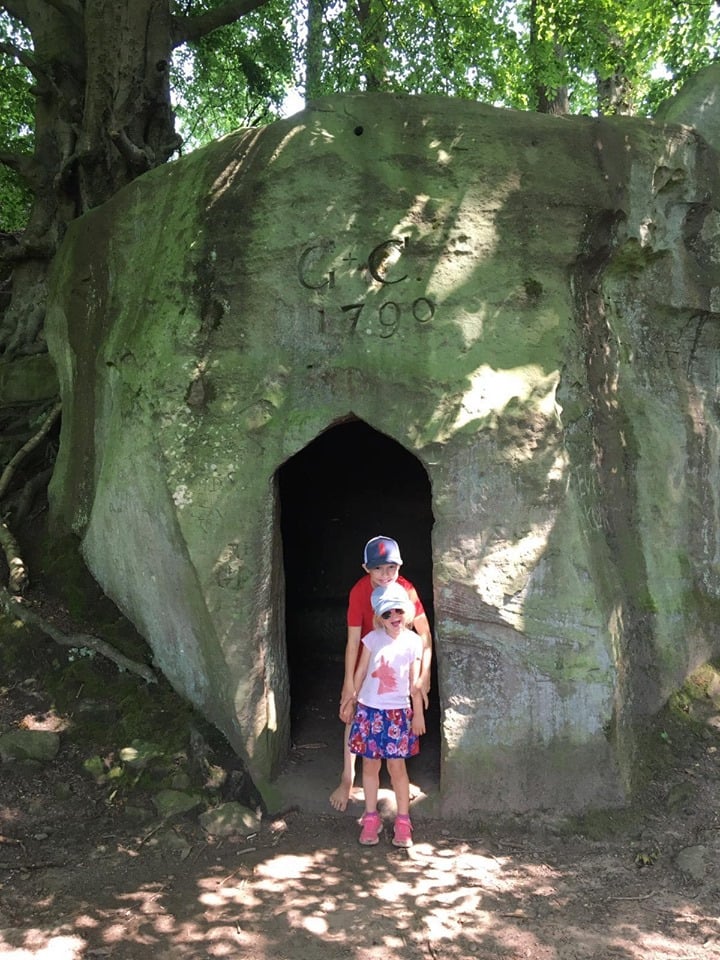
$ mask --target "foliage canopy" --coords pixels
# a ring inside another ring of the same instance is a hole
[[[174,108],[186,150],[243,126],[262,124],[278,118],[289,90],[312,96],[365,89],[412,93],[437,93],[474,99],[520,109],[543,109],[543,95],[566,91],[566,108],[573,113],[622,112],[649,115],[693,73],[716,57],[720,48],[720,8],[713,0],[453,0],[419,0],[395,5],[383,0],[271,0],[230,4],[225,0],[167,0],[175,17],[201,17],[232,5],[239,10],[232,20],[175,48],[171,77]],[[93,0],[17,0],[0,5],[0,155],[33,151],[33,92],[26,58],[33,56],[33,37],[19,16],[26,4],[89,8]],[[29,195],[21,180],[0,162],[0,195],[3,201],[0,229],[17,230],[27,218]]]
[[[295,102],[325,94],[376,89],[415,94],[435,93],[479,100],[517,109],[580,113],[624,113],[649,115],[693,73],[717,57],[720,50],[720,5],[712,0],[448,0],[414,0],[404,3],[368,0],[164,0],[170,54],[169,91],[184,152],[239,127],[269,123],[286,111],[288,94],[295,91]],[[38,22],[59,15],[76,18],[79,49],[91,43],[92,21],[113,16],[105,0],[9,0],[0,6],[0,230],[17,231],[27,223],[33,195],[26,162],[35,150],[38,103]],[[127,0],[128,13],[148,6],[147,0]]]
[[[11,231],[20,229],[28,219],[32,196],[26,185],[2,161],[3,154],[31,151],[34,143],[33,116],[33,97],[31,91],[31,75],[25,66],[15,57],[0,55],[0,229]],[[0,13],[0,54],[12,44],[29,49],[31,45],[31,38],[21,25],[13,23],[6,13]]]
[[[385,89],[414,93],[434,92],[477,99],[519,109],[538,109],[538,89],[568,88],[571,113],[617,112],[617,105],[603,100],[602,85],[612,77],[620,78],[629,96],[625,111],[647,116],[690,75],[719,55],[720,43],[720,10],[711,0],[498,0],[444,0],[417,0],[413,3],[389,4],[383,0],[352,4],[331,1],[320,3],[325,41],[321,82],[315,87],[325,93],[366,87],[368,75],[381,75]]]

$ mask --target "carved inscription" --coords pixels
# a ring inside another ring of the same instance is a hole
[[[408,237],[387,239],[373,247],[364,259],[348,254],[335,263],[347,264],[345,270],[322,266],[331,259],[335,243],[330,240],[319,241],[304,248],[299,257],[297,267],[298,280],[301,286],[321,298],[333,292],[342,297],[342,278],[353,273],[366,271],[372,281],[384,290],[410,281],[409,274],[396,265],[409,250],[410,242]],[[365,298],[348,303],[324,304],[317,307],[319,334],[337,333],[352,336],[358,331],[361,318],[368,333],[374,330],[380,338],[387,339],[394,336],[404,322],[423,325],[431,323],[435,314],[437,304],[431,299],[422,295],[411,300],[402,298],[402,288],[397,288],[397,292],[377,305],[375,296],[371,307]]]

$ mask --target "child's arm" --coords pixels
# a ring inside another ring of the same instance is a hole
[[[345,709],[349,703],[355,700],[356,690],[354,683],[354,674],[358,658],[361,630],[361,626],[347,626],[347,638],[345,654],[345,664],[343,685],[340,698],[340,712],[341,720]]]
[[[412,692],[417,692],[421,694],[424,706],[428,707],[428,698],[431,682],[432,643],[430,627],[426,614],[422,613],[413,620],[413,629],[421,637],[423,644],[422,660],[418,678],[411,689]]]
[[[411,727],[412,733],[418,736],[423,735],[426,729],[425,725],[424,710],[424,697],[419,682],[424,653],[424,647],[421,655],[418,659],[414,660],[411,666],[411,698],[413,710],[413,715]]]
[[[352,720],[357,699],[357,690],[359,690],[365,678],[370,660],[371,652],[368,647],[363,645],[362,652],[353,677],[353,696],[343,705],[341,705],[340,718],[343,722],[348,723]]]
[[[412,695],[413,712],[413,716],[411,725],[412,733],[418,736],[425,734],[426,730],[424,714],[424,707],[422,694],[418,692]]]

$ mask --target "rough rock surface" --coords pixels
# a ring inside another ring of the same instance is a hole
[[[717,322],[720,311],[720,169],[716,149],[691,126],[643,120],[538,116],[436,97],[357,95],[318,101],[288,120],[238,133],[142,178],[70,229],[55,270],[48,332],[64,402],[61,450],[51,489],[53,518],[79,534],[87,563],[102,586],[147,638],[158,664],[176,688],[223,730],[265,791],[290,747],[289,681],[278,473],[286,462],[332,426],[359,419],[397,442],[420,462],[431,488],[433,604],[442,738],[440,788],[442,808],[451,815],[480,810],[572,809],[621,803],[632,785],[635,720],[656,710],[689,670],[720,650],[717,629],[719,515]]]

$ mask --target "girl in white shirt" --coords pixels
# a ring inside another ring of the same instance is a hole
[[[354,688],[358,691],[356,708],[349,735],[349,751],[363,758],[362,780],[365,798],[365,810],[359,842],[364,845],[377,845],[382,828],[382,821],[377,809],[380,769],[385,759],[396,799],[397,815],[394,826],[393,845],[401,847],[412,846],[412,827],[409,816],[410,789],[405,759],[419,753],[419,737],[426,732],[422,696],[419,692],[411,697],[411,689],[416,688],[422,661],[422,638],[408,628],[416,613],[406,591],[396,581],[373,590],[371,597],[375,628],[362,638],[362,651],[354,679]]]

